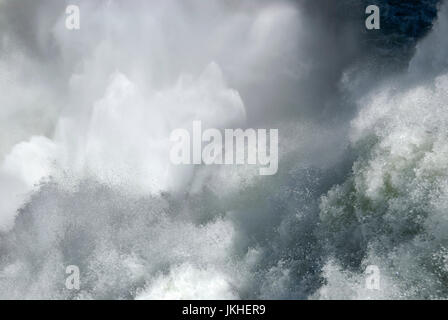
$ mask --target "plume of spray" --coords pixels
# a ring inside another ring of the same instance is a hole
[[[355,20],[342,21],[340,17],[353,7],[353,1],[247,1],[76,1],[82,12],[81,29],[73,33],[65,28],[65,1],[0,1],[0,124],[5,133],[0,136],[0,206],[0,298],[140,298],[312,298],[366,297],[360,283],[362,266],[370,261],[384,268],[389,296],[402,296],[405,289],[416,296],[436,291],[445,276],[441,267],[446,258],[443,249],[443,133],[444,117],[433,115],[434,104],[441,114],[446,82],[442,73],[412,87],[425,69],[426,57],[440,53],[432,45],[444,33],[445,9],[433,33],[420,43],[405,84],[390,92],[380,86],[376,94],[367,94],[372,80],[360,70],[369,47],[360,46]],[[172,167],[168,161],[169,133],[175,128],[188,128],[195,119],[211,127],[280,127],[281,166],[278,175],[263,181],[250,167]],[[74,292],[64,288],[65,266],[75,264],[81,269],[82,290]],[[412,281],[394,278],[394,272],[412,273],[421,266],[418,257],[432,261],[418,279],[426,289],[412,287]],[[343,155],[349,143],[369,152],[357,160],[350,179],[341,181],[352,162]],[[357,107],[361,110],[349,132],[348,125]],[[438,240],[426,240],[424,230],[430,230]],[[377,242],[373,237],[378,228],[382,233]],[[406,134],[404,145],[399,134]]]

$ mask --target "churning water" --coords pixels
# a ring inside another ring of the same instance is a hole
[[[0,298],[113,299],[207,299],[284,298],[291,299],[448,298],[448,39],[448,7],[437,1],[371,1],[382,5],[382,30],[369,33],[364,27],[366,1],[197,1],[77,1],[81,10],[81,29],[73,32],[65,29],[65,1],[0,1]],[[257,168],[249,166],[173,166],[169,161],[169,134],[173,129],[190,125],[196,119],[213,128],[279,128],[279,172],[274,176],[259,176]],[[377,292],[365,289],[364,272],[367,265],[377,265],[381,271],[381,288]],[[67,290],[65,283],[67,265],[77,265],[82,273],[80,291]]]

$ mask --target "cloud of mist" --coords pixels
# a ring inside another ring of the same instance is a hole
[[[327,113],[332,114],[343,105],[337,99],[337,80],[352,51],[339,41],[350,35],[349,28],[340,27],[343,33],[329,32],[326,25],[316,23],[300,5],[287,1],[272,3],[265,1],[257,2],[189,1],[182,3],[175,1],[131,1],[124,4],[112,1],[79,1],[82,17],[82,29],[74,33],[65,28],[65,3],[54,4],[50,1],[20,3],[8,1],[3,4],[0,18],[2,43],[3,87],[8,94],[2,95],[2,126],[6,129],[0,147],[4,158],[12,151],[16,159],[34,152],[52,152],[43,156],[47,162],[25,181],[18,175],[17,184],[26,184],[17,194],[26,194],[46,175],[56,175],[55,169],[72,170],[82,179],[85,172],[105,181],[146,186],[147,190],[164,190],[166,185],[174,183],[165,160],[166,137],[173,128],[185,126],[193,120],[200,119],[213,127],[249,126],[253,124],[268,126],[285,126],[285,136],[289,135],[291,115],[302,124],[316,121]],[[344,132],[331,133],[318,138],[324,140],[332,135],[342,140]],[[341,51],[338,55],[316,56],[330,51],[329,47]],[[180,181],[183,175],[193,175],[176,171]],[[24,168],[17,168],[22,175],[26,173]],[[315,32],[313,37],[306,30]]]
[[[383,70],[372,76],[378,64],[387,69],[389,55],[382,56],[362,30],[365,7],[359,1],[197,1],[60,1],[2,0],[0,6],[0,174],[0,209],[0,285],[0,297],[46,298],[299,298],[332,296],[341,279],[350,278],[349,294],[356,289],[359,273],[345,270],[327,256],[339,251],[325,247],[326,234],[321,225],[327,207],[329,217],[338,210],[331,200],[346,195],[336,186],[321,203],[321,197],[336,183],[343,183],[351,168],[350,135],[365,135],[369,130],[369,110],[357,116],[358,133],[349,124],[373,89],[382,88],[376,81],[389,74]],[[193,120],[202,120],[207,126],[219,128],[244,127],[280,128],[280,170],[276,176],[264,180],[256,175],[257,169],[245,167],[174,168],[168,162],[169,132],[175,128],[189,126]],[[81,292],[73,293],[62,288],[65,265],[79,265],[86,285]],[[78,4],[81,10],[81,30],[72,32],[65,28],[65,5]],[[436,31],[421,43],[410,69],[421,69],[428,50],[443,32]],[[341,253],[362,261],[364,251],[348,246]],[[396,98],[406,106],[407,96]],[[319,292],[326,276],[329,284]],[[443,18],[436,29],[445,29]]]

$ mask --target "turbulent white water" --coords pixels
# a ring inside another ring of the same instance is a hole
[[[448,68],[446,61],[447,6],[440,8],[438,19],[429,35],[420,41],[408,68],[393,76],[369,78],[376,66],[360,63],[365,52],[356,46],[360,34],[352,31],[353,21],[329,20],[339,8],[326,2],[324,14],[307,2],[271,1],[79,1],[82,15],[81,30],[75,32],[64,29],[64,3],[28,1],[25,8],[7,0],[0,3],[0,72],[0,199],[0,298],[150,299],[339,298],[447,298],[448,269],[448,176],[448,111]],[[174,128],[188,127],[196,119],[213,128],[261,127],[280,128],[280,152],[279,173],[273,177],[259,177],[257,168],[244,166],[178,167],[169,164],[169,134]],[[381,269],[381,290],[373,292],[365,288],[364,269],[372,263]],[[81,271],[81,291],[65,289],[65,266],[78,265]]]

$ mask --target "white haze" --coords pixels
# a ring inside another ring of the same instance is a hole
[[[0,298],[101,298],[174,299],[305,298],[369,298],[371,293],[362,288],[362,272],[346,269],[331,257],[321,257],[320,228],[307,233],[308,225],[317,225],[316,218],[330,224],[344,209],[339,200],[355,196],[388,206],[384,213],[388,226],[409,222],[394,212],[406,212],[418,202],[428,214],[418,222],[436,238],[432,240],[417,238],[402,243],[395,250],[373,243],[363,264],[378,264],[384,271],[384,291],[374,297],[414,297],[438,287],[437,280],[428,270],[415,277],[426,288],[419,290],[394,273],[398,269],[409,275],[420,268],[418,250],[422,246],[445,262],[444,235],[446,223],[446,123],[444,105],[448,85],[442,40],[448,22],[445,9],[434,32],[421,42],[407,74],[383,83],[373,83],[359,91],[358,81],[369,83],[347,61],[363,53],[354,47],[357,36],[341,21],[339,39],[322,15],[301,2],[281,1],[75,1],[81,7],[81,30],[69,32],[65,27],[65,1],[24,1],[0,0],[0,199]],[[202,120],[208,127],[231,128],[255,126],[280,129],[280,173],[278,178],[258,178],[256,167],[175,167],[169,164],[169,134],[174,128],[189,127],[194,120]],[[310,167],[325,170],[346,160],[343,152],[350,143],[355,149],[362,139],[375,141],[369,154],[356,160],[351,178],[332,189],[320,200],[321,191]],[[82,290],[74,293],[64,289],[65,265],[80,265]],[[273,197],[272,207],[264,208],[244,206]],[[407,192],[392,199],[383,191],[390,186]],[[357,105],[360,112],[349,126],[353,116],[351,106]],[[298,185],[281,184],[281,179],[290,179]],[[311,271],[322,267],[322,278]],[[321,209],[316,215],[308,201]],[[285,209],[293,198],[297,207]],[[392,89],[386,89],[391,82],[398,84]],[[388,259],[395,261],[392,268],[387,263]],[[308,245],[317,252],[309,253]]]

